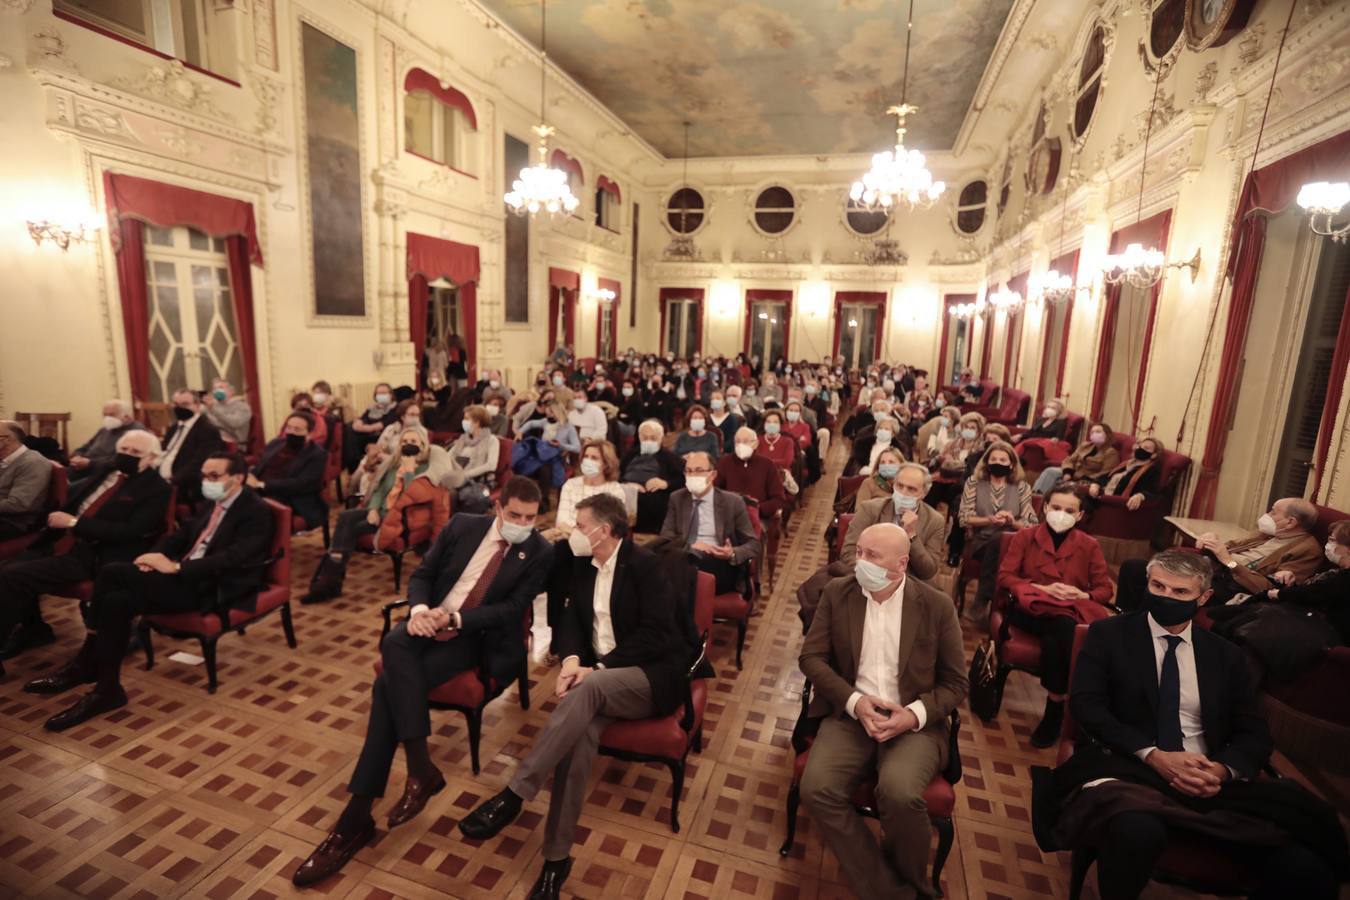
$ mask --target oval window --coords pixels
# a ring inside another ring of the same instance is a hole
[[[683,187],[672,194],[667,203],[667,221],[670,229],[679,234],[690,234],[697,230],[703,222],[705,214],[705,206],[703,196],[696,190],[689,187]]]

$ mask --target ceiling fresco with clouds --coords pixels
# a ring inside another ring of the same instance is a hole
[[[682,120],[691,120],[690,156],[746,156],[875,152],[894,143],[894,119],[885,116],[885,108],[899,101],[908,0],[548,0],[549,57],[662,153],[676,158],[682,151]],[[950,149],[1011,7],[1011,0],[917,0],[908,99],[921,110],[910,122],[906,146],[926,150]],[[539,0],[479,0],[485,6],[534,45],[539,45]]]

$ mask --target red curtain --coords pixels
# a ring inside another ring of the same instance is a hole
[[[480,270],[479,251],[477,247],[408,231],[407,236],[407,276],[411,278],[420,273],[429,281],[442,277],[458,286],[477,281]]]
[[[422,90],[429,93],[446,106],[459,109],[464,113],[473,129],[478,130],[475,110],[467,96],[452,86],[443,86],[435,76],[419,68],[414,68],[405,76],[404,91]]]
[[[1073,309],[1077,296],[1076,292],[1065,301],[1064,321],[1062,328],[1062,338],[1055,385],[1055,396],[1062,397],[1062,393],[1069,341],[1070,329]],[[1076,285],[1078,281],[1078,275],[1079,249],[1071,252],[1054,261],[1054,266],[1058,271],[1071,273]]]
[[[233,235],[225,240],[237,341],[240,352],[245,384],[244,388],[245,396],[255,413],[251,420],[249,448],[252,452],[260,452],[264,442],[260,412],[262,408],[259,381],[250,263],[246,241],[242,235]]]
[[[1338,331],[1337,341],[1331,365],[1316,449],[1313,497],[1318,497],[1326,464],[1332,434],[1340,408],[1343,386],[1350,360],[1350,294],[1348,292]]]
[[[160,227],[188,226],[213,237],[242,236],[245,240],[250,262],[262,267],[263,260],[257,236],[253,208],[250,203],[178,186],[127,175],[105,173],[104,178],[106,204],[110,230],[116,246],[116,237],[122,232],[118,224],[127,217]]]
[[[1191,517],[1212,518],[1217,495],[1218,477],[1228,436],[1230,422],[1239,389],[1238,376],[1255,299],[1255,289],[1262,261],[1267,215],[1280,213],[1294,200],[1303,183],[1324,179],[1338,180],[1350,166],[1350,132],[1344,132],[1249,174],[1243,186],[1234,221],[1227,273],[1233,284],[1216,389],[1199,473],[1190,507]]]
[[[579,161],[569,155],[560,148],[555,148],[551,157],[551,164],[555,167],[567,172],[575,173],[583,185],[585,182],[584,171]]]
[[[882,336],[886,318],[887,296],[886,292],[850,291],[837,291],[835,297],[833,354],[838,356],[843,323],[842,309],[845,304],[870,304],[878,306],[878,315],[874,338],[874,347],[873,360],[879,360],[881,355]]]
[[[464,332],[463,337],[468,359],[467,366],[472,381],[476,356],[476,282],[480,275],[479,251],[477,247],[408,231],[406,264],[409,289],[409,339],[414,346],[420,379],[420,362],[425,350],[427,335],[426,325],[431,281],[443,278],[457,288]]]
[[[122,317],[127,346],[128,368],[133,398],[141,402],[149,398],[149,361],[148,341],[149,321],[147,295],[148,288],[144,252],[143,223],[131,218],[123,218],[116,225],[116,262],[122,302]]]
[[[465,332],[464,336],[467,353],[466,367],[469,383],[474,383],[476,379],[476,291],[477,285],[475,280],[459,285],[459,298]]]
[[[1100,421],[1104,407],[1108,376],[1112,357],[1116,326],[1117,313],[1121,292],[1120,285],[1106,285],[1104,293],[1104,312],[1088,419],[1094,422]]]
[[[413,344],[419,361],[427,342],[427,319],[429,299],[429,284],[427,278],[420,273],[412,276],[409,280],[409,326],[410,340]]]
[[[596,321],[596,356],[600,359],[612,358],[617,352],[617,331],[619,319],[619,311],[621,307],[621,283],[616,280],[604,278],[597,278],[597,287],[602,290],[611,290],[615,295],[611,305],[612,314],[611,321],[611,338],[613,342],[613,348],[601,346],[603,306],[597,304]]]
[[[566,288],[575,291],[579,290],[580,284],[580,277],[579,273],[557,268],[550,267],[549,272],[549,283],[551,287]]]
[[[1005,316],[1005,351],[1002,382],[1003,387],[1011,387],[1010,374],[1015,381],[1020,365],[1020,361],[1015,365],[1013,361],[1015,356],[1020,356],[1020,333],[1023,326],[1023,315],[1020,310],[1015,313],[1010,313]],[[1007,281],[1007,290],[1016,292],[1025,299],[1029,278],[1029,270]]]
[[[622,198],[620,189],[617,183],[602,174],[597,178],[597,189],[609,193],[614,197],[616,202],[622,202]]]

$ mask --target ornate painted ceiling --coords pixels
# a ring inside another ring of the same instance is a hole
[[[875,152],[894,143],[894,119],[885,116],[885,108],[899,101],[903,61],[905,0],[548,0],[548,56],[664,155],[677,158],[682,152],[682,121],[691,120],[690,156],[747,156]],[[906,146],[924,150],[950,149],[1011,7],[1011,0],[917,0],[908,99],[921,110],[910,122]],[[487,8],[537,47],[540,19],[539,0],[479,0]]]

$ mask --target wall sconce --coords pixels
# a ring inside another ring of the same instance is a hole
[[[599,306],[603,307],[607,307],[613,304],[617,296],[616,292],[610,289],[604,288],[600,288],[586,293],[586,298],[594,302]]]
[[[1190,270],[1191,274],[1191,281],[1194,285],[1198,277],[1198,272],[1201,262],[1201,248],[1198,246],[1192,258],[1183,262],[1176,262],[1167,264],[1167,268],[1186,268]]]
[[[39,247],[44,241],[50,241],[66,252],[71,244],[93,242],[104,225],[98,217],[91,215],[84,220],[65,223],[43,220],[39,221],[29,220],[27,224],[29,235]]]
[[[1350,183],[1344,182],[1331,183],[1325,182],[1315,182],[1303,185],[1297,197],[1297,204],[1309,213],[1311,230],[1318,235],[1327,236],[1338,242],[1345,242],[1350,231],[1350,222],[1338,228],[1334,226],[1334,220],[1350,201]]]

